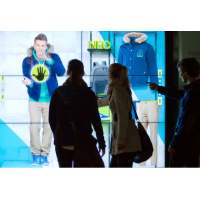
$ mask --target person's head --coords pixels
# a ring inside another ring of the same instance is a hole
[[[77,89],[79,86],[82,79],[82,77],[84,74],[84,66],[82,62],[76,59],[71,59],[73,60],[70,60],[68,65],[67,74],[68,75],[70,76],[70,87],[73,89]]]
[[[45,55],[45,51],[47,50],[47,39],[46,35],[42,34],[39,34],[34,40],[34,49],[36,50],[36,54],[39,59],[43,59]]]
[[[185,58],[178,62],[177,66],[179,73],[179,75],[184,83],[188,82],[189,78],[195,78],[199,77],[200,71],[200,66],[198,62],[195,58]]]
[[[108,71],[108,74],[109,84],[113,79],[118,78],[119,78],[122,84],[122,86],[124,86],[128,91],[131,96],[130,83],[128,76],[128,69],[124,66],[118,63],[114,63],[112,64],[111,64]]]

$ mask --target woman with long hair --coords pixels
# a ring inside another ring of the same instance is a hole
[[[107,93],[109,96],[106,98],[98,100],[97,101],[99,107],[109,105],[112,115],[113,119],[112,128],[112,134],[111,139],[110,152],[112,156],[111,160],[110,167],[132,167],[135,152],[142,150],[141,146],[140,137],[136,127],[135,122],[132,118],[131,114],[132,108],[132,96],[130,87],[130,83],[128,77],[128,71],[126,67],[117,63],[115,63],[110,65],[108,72],[109,85]]]
[[[85,81],[82,78],[84,74],[84,67],[82,62],[76,59],[72,59],[68,65],[67,74],[69,77],[64,84],[56,89],[53,94],[51,99],[49,113],[49,121],[53,134],[56,153],[58,159],[59,167],[72,167],[74,161],[76,148],[74,148],[75,144],[75,136],[70,120],[69,114],[67,109],[69,109],[74,122],[74,126],[83,134],[92,134],[92,129],[91,124],[92,124],[96,133],[97,138],[99,146],[99,153],[105,154],[105,143],[102,126],[100,118],[95,94],[87,85]],[[67,101],[69,104],[69,108],[63,103]]]

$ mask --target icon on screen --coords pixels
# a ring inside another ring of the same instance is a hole
[[[33,67],[31,71],[31,74],[32,80],[38,83],[42,83],[46,82],[49,77],[49,69],[44,65],[37,65]]]

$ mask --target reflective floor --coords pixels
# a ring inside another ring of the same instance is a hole
[[[55,147],[52,139],[51,150],[48,158],[49,164],[49,166],[43,166],[40,164],[36,166],[32,166],[31,163],[32,157],[30,151],[29,145],[30,141],[29,126],[28,124],[24,125],[13,124],[5,125],[3,126],[1,123],[1,130],[4,130],[4,137],[1,137],[2,141],[1,142],[2,144],[0,150],[0,160],[4,155],[4,161],[1,165],[2,168],[59,168],[55,151]],[[147,168],[164,167],[164,146],[159,136],[158,135],[158,140],[157,153],[158,151],[157,160],[157,166],[151,166],[151,158],[147,161],[145,166],[140,166],[134,162],[133,167],[136,168]],[[109,131],[109,124],[104,124],[103,127],[104,132],[104,136],[106,143],[106,152],[104,156],[103,155],[103,160],[106,168],[108,168],[110,163],[110,159],[109,150],[110,146]],[[4,151],[1,150],[3,144],[4,144],[7,143],[5,149],[4,147]],[[13,134],[13,130],[19,134]],[[41,128],[41,139],[42,137],[42,132],[43,130]],[[23,140],[20,139],[23,138]]]
[[[48,158],[49,164],[49,166],[43,166],[40,164],[36,166],[32,166],[31,164],[31,160],[25,161],[16,161],[18,160],[13,161],[9,160],[4,162],[2,166],[2,168],[56,168],[60,167],[58,165],[56,154],[55,151],[55,147],[52,143],[51,151],[50,154]],[[133,162],[133,167],[136,168],[151,168],[160,167],[164,167],[163,161],[158,156],[158,166],[151,166],[151,160],[150,158],[147,162],[146,160],[146,166],[139,166],[138,164],[134,163]],[[109,166],[110,161],[109,160],[109,155],[108,146],[106,149],[106,153],[103,158],[104,163],[106,168],[110,167]],[[162,150],[158,148],[158,153],[161,152],[162,154],[163,147]]]

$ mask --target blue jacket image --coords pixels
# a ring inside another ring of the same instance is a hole
[[[122,64],[128,68],[128,73],[130,82],[132,85],[132,87],[139,87],[146,86],[146,82],[148,81],[148,76],[150,76],[150,82],[152,82],[158,84],[158,73],[156,61],[155,57],[155,53],[153,48],[150,44],[146,42],[147,36],[146,34],[133,32],[134,33],[125,34],[124,39],[125,44],[121,45],[119,50],[118,59],[118,63]]]
[[[58,82],[56,76],[63,76],[65,72],[65,69],[60,58],[57,54],[53,53],[53,46],[49,44],[46,46],[48,46],[47,53],[49,53],[50,57],[52,58],[51,62],[47,61],[44,62],[44,65],[47,66],[50,72],[50,75],[48,79],[45,84],[46,84],[48,90],[49,96],[50,97],[51,97],[53,92],[58,86]],[[33,54],[33,47],[30,47],[28,50],[28,57],[27,57],[23,60],[22,67],[23,75],[30,79],[31,79],[31,73],[30,75],[31,67],[31,59],[33,63],[33,66],[40,64],[37,58]],[[31,98],[37,102],[39,101],[41,89],[41,84],[33,81],[31,86],[27,86],[28,92],[29,97]]]

